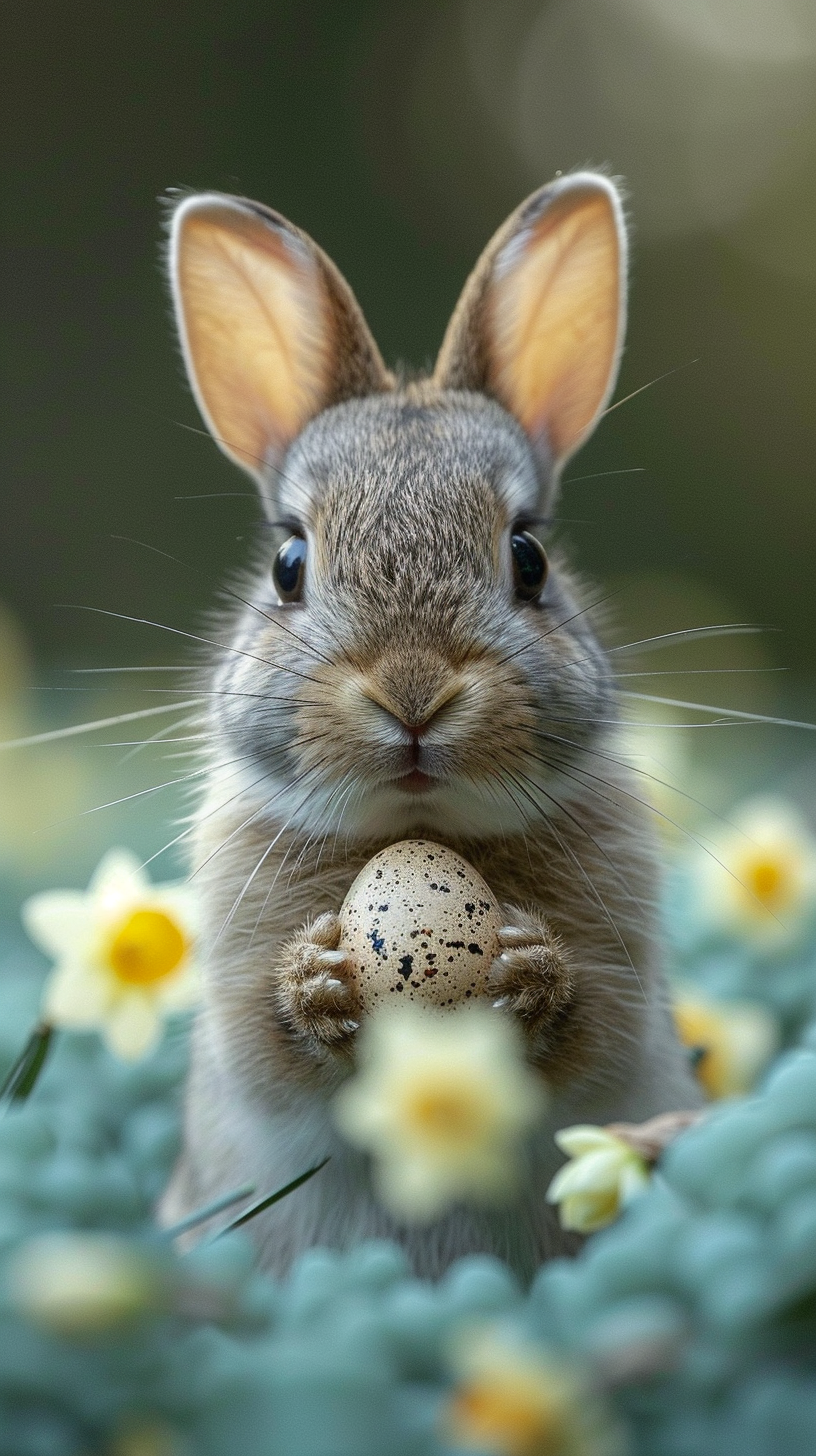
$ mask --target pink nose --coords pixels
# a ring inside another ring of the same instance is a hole
[[[419,724],[406,723],[401,719],[396,720],[403,726],[411,736],[411,742],[410,747],[407,751],[414,766],[418,766],[420,759],[420,752],[422,744],[422,737],[429,725],[429,720]]]
[[[430,720],[428,719],[420,723],[408,723],[401,719],[397,719],[416,741],[426,732],[429,726]]]

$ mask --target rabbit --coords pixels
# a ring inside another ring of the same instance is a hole
[[[523,202],[490,241],[463,290],[430,377],[401,380],[387,369],[347,282],[312,239],[264,205],[216,192],[184,196],[171,218],[170,283],[186,371],[204,422],[231,460],[255,477],[265,512],[286,539],[274,550],[262,539],[257,562],[225,615],[208,683],[206,787],[195,813],[193,864],[203,920],[203,997],[194,1028],[181,1155],[159,1213],[166,1226],[244,1184],[272,1191],[330,1154],[328,1165],[297,1192],[248,1224],[264,1268],[281,1273],[311,1244],[343,1249],[368,1236],[398,1239],[418,1275],[436,1277],[459,1255],[494,1253],[528,1278],[541,1261],[576,1248],[544,1194],[561,1161],[552,1133],[570,1123],[634,1122],[701,1104],[700,1091],[671,1020],[658,913],[660,855],[639,780],[621,755],[614,674],[593,622],[598,612],[561,557],[541,542],[563,467],[600,419],[615,383],[624,331],[627,246],[620,194],[605,174],[584,171],[559,177]],[[456,1208],[430,1225],[403,1225],[377,1203],[365,1156],[342,1144],[332,1127],[331,1098],[353,1070],[361,1017],[337,913],[360,868],[382,847],[407,837],[442,841],[475,865],[499,899],[505,924],[487,982],[488,1003],[520,1026],[527,1055],[550,1089],[549,1113],[531,1154],[522,1196],[508,1209]]]

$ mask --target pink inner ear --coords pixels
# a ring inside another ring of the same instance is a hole
[[[303,244],[295,248],[281,231],[236,200],[205,197],[181,205],[174,234],[174,290],[186,363],[199,406],[218,443],[239,463],[256,474],[270,453],[283,451],[312,414],[319,410],[327,393],[334,360],[335,337],[326,289],[316,262]]]
[[[561,460],[582,444],[614,386],[623,327],[622,238],[619,218],[608,187],[597,185],[569,187],[550,204],[539,219],[509,240],[498,256],[488,296],[488,319],[490,383],[498,396],[534,440],[545,434],[555,459]]]

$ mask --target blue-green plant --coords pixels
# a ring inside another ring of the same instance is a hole
[[[180,1094],[187,1058],[186,1025],[174,1022],[157,1052],[140,1062],[122,1063],[91,1033],[59,1032],[44,1055],[43,1037],[33,1039],[0,1109],[0,1456],[240,1456],[448,1456],[455,1449],[445,1417],[458,1379],[454,1350],[468,1331],[483,1325],[557,1360],[600,1389],[635,1456],[800,1456],[816,1447],[816,1024],[806,1018],[814,998],[816,943],[803,939],[795,962],[753,952],[695,926],[683,885],[675,886],[676,961],[683,978],[713,996],[761,1000],[783,1018],[788,1045],[753,1096],[720,1104],[669,1148],[650,1186],[612,1227],[591,1237],[579,1258],[546,1265],[526,1292],[499,1262],[485,1258],[463,1259],[435,1286],[411,1278],[402,1253],[391,1245],[369,1244],[341,1253],[312,1249],[280,1283],[254,1271],[250,1246],[240,1233],[205,1238],[186,1254],[155,1229],[151,1213],[177,1153]],[[33,1268],[57,1231],[113,1248],[145,1271],[145,1297],[107,1314],[103,1300],[95,1328],[64,1320],[54,1289],[21,1295],[20,1268]],[[11,980],[0,989],[0,1072],[7,1076],[27,1033],[25,999]],[[234,1221],[225,1207],[201,1211],[222,1229]],[[562,1456],[552,1442],[541,1456]]]

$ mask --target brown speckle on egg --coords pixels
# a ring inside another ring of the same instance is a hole
[[[454,851],[430,841],[408,840],[391,845],[372,858],[356,878],[341,908],[342,947],[350,953],[362,1009],[366,1012],[396,996],[432,1006],[448,1006],[484,993],[488,969],[499,949],[498,932],[502,922],[499,904],[478,872]]]

